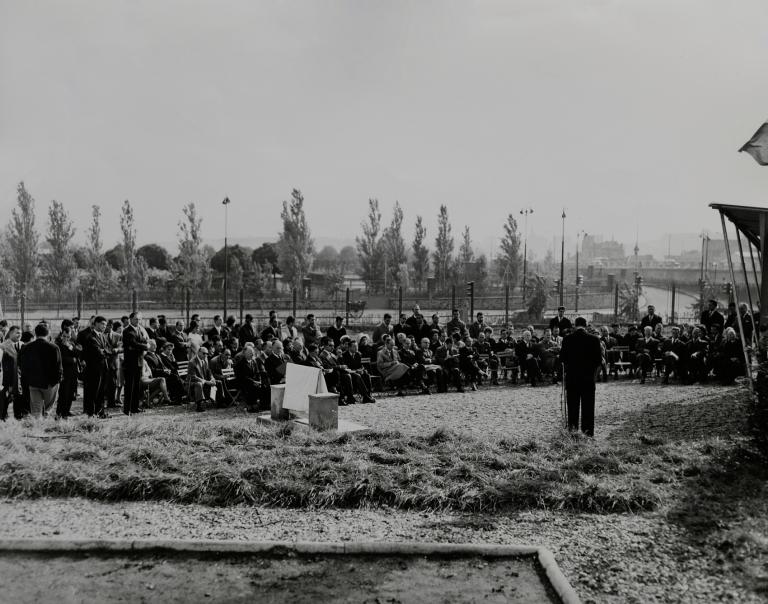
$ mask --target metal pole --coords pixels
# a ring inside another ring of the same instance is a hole
[[[505,322],[504,324],[506,328],[509,324],[509,295],[510,289],[508,284],[506,287],[505,285]]]
[[[190,288],[186,288],[185,296],[186,298],[185,310],[186,312],[186,323],[188,327],[190,321],[191,299],[191,292]]]
[[[758,296],[759,298],[760,287],[761,287],[757,272],[756,267],[753,251],[753,246],[750,240],[748,242],[750,253],[751,263],[755,281],[756,288],[757,288]]]
[[[239,311],[240,323],[242,324],[244,320],[244,288],[241,287],[239,291]]]
[[[398,320],[403,311],[403,293],[402,286],[398,286]]]
[[[350,304],[350,289],[348,286],[346,289],[346,294],[345,315],[346,313],[345,320],[345,324],[348,328],[349,324]]]
[[[136,288],[132,289],[131,302],[132,312],[135,312],[134,313],[138,311],[138,301],[136,289],[134,289]]]
[[[564,237],[565,221],[566,215],[563,209],[562,216],[562,227],[561,250],[561,259],[560,282],[559,301],[559,305],[564,305]]]
[[[675,306],[676,290],[676,286],[674,281],[672,282],[671,297],[671,316],[670,323],[675,325]]]
[[[614,322],[618,322],[618,318],[619,296],[619,284],[617,283],[615,284],[614,305]]]
[[[226,196],[222,203],[224,206],[225,224],[224,233],[225,234],[224,241],[224,260],[225,268],[224,266],[223,297],[223,315],[226,320],[227,314],[228,290],[228,206],[230,202],[229,198]]]
[[[720,214],[725,248],[731,280],[734,285],[732,288],[734,299],[738,310],[739,303],[735,285],[735,278],[726,227],[725,216],[721,209]],[[739,329],[739,333],[745,362],[745,366],[750,382],[750,387],[754,388],[752,373],[747,350],[741,318],[741,314],[737,311],[737,320]]]
[[[82,317],[83,309],[83,295],[81,290],[77,290],[76,297],[76,317]]]
[[[452,285],[451,294],[451,310],[455,309],[456,307],[456,289],[455,285]]]
[[[292,315],[295,319],[297,315],[297,290],[293,287],[292,294]]]
[[[26,295],[23,291],[19,298],[20,323],[22,332],[23,332],[24,328],[25,321],[26,301]]]
[[[470,299],[469,318],[469,322],[470,320],[471,322],[474,317],[474,282],[471,282],[470,289]]]

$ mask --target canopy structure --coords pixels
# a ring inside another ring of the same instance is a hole
[[[754,313],[753,299],[751,291],[749,273],[741,236],[746,238],[752,272],[753,285],[756,292],[756,299],[760,315],[759,325],[755,325],[752,342],[745,342],[740,313],[737,313],[741,339],[748,371],[750,366],[748,348],[757,343],[759,329],[768,324],[768,281],[765,277],[768,272],[768,208],[738,205],[713,203],[709,206],[720,213],[725,247],[728,260],[731,281],[734,285],[735,304],[740,304],[736,286],[736,279],[725,220],[727,218],[735,227],[739,252],[750,310]],[[757,250],[757,263],[752,249]]]

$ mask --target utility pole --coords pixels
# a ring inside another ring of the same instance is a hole
[[[224,226],[224,263],[225,265],[224,270],[223,293],[223,316],[226,321],[227,315],[228,289],[228,206],[230,203],[230,199],[226,196],[222,203],[224,206],[225,225]]]
[[[528,226],[528,216],[535,211],[529,207],[519,211],[524,217],[524,229],[525,233],[524,244],[524,261],[523,270],[522,291],[522,295],[524,303],[526,298],[527,276],[527,248]]]
[[[561,248],[561,268],[560,273],[559,296],[559,305],[562,306],[564,305],[564,240],[565,222],[566,214],[563,208],[562,217],[562,225]]]

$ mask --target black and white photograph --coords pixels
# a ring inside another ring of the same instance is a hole
[[[768,2],[748,0],[1,0],[0,22],[0,601],[16,604],[207,603],[363,604],[504,603],[536,604],[759,603],[768,597]]]

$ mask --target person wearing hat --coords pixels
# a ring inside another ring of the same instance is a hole
[[[597,337],[586,332],[587,323],[585,318],[580,316],[575,319],[575,329],[563,339],[563,344],[560,352],[559,359],[564,366],[568,424],[568,429],[574,431],[579,429],[579,419],[582,432],[589,436],[594,436],[595,378],[596,371],[602,362],[602,356],[600,342]]]
[[[573,326],[570,320],[564,315],[565,311],[565,306],[560,305],[557,310],[558,315],[549,320],[549,328],[553,330],[556,326],[559,330],[560,336],[566,336]]]

